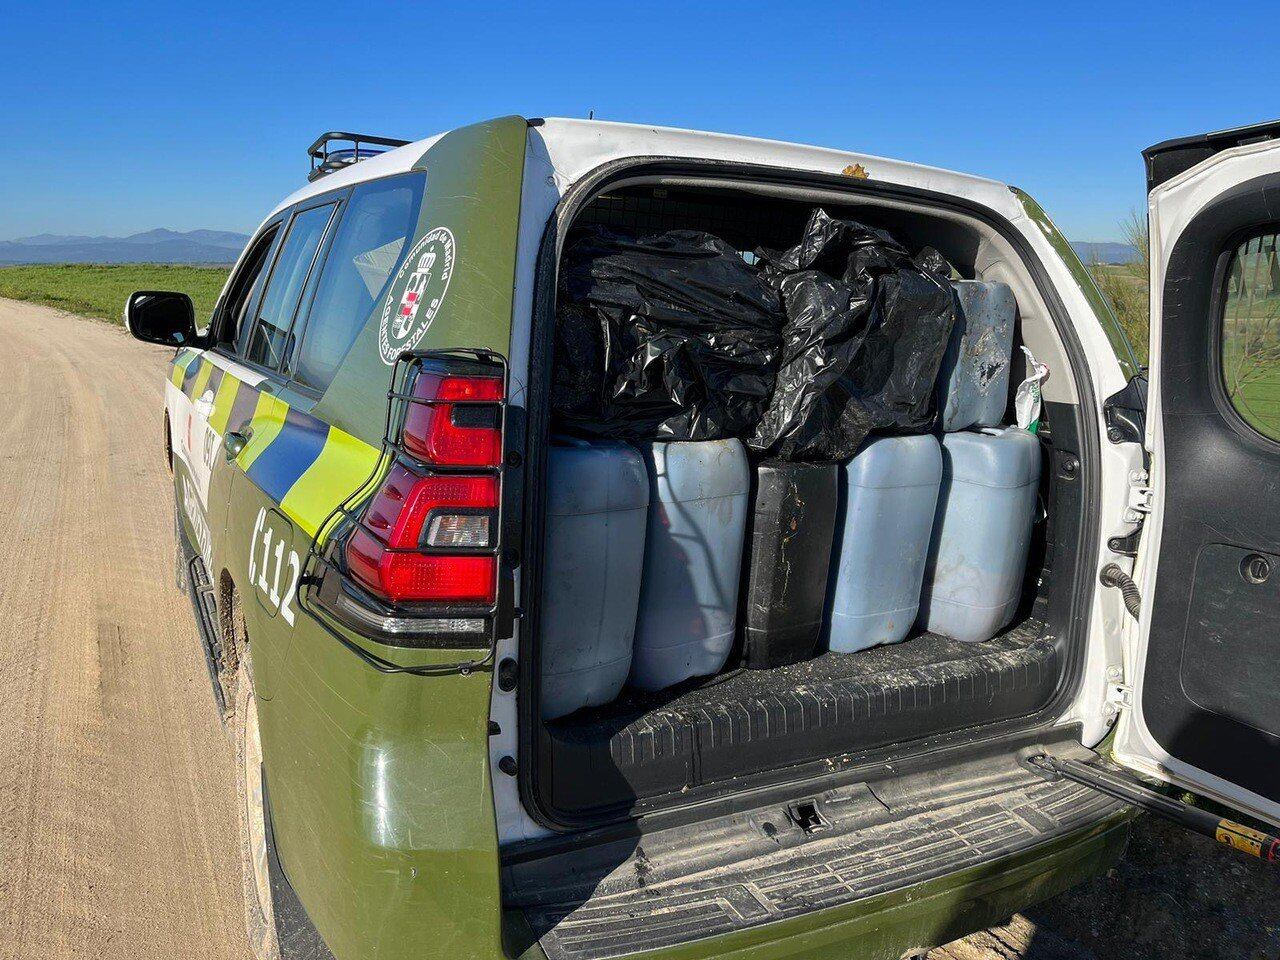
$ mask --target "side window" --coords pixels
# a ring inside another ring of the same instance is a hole
[[[215,328],[214,337],[217,343],[229,346],[235,344],[247,321],[246,313],[263,281],[269,254],[279,229],[279,224],[272,224],[257,238],[230,285],[214,319]]]
[[[370,182],[356,188],[351,195],[332,242],[310,311],[295,371],[296,380],[316,390],[325,390],[376,304],[380,303],[393,275],[403,258],[408,240],[416,226],[423,182],[421,174]]]
[[[291,328],[300,297],[325,231],[336,204],[327,204],[299,212],[293,217],[279,251],[242,352],[247,360],[271,369],[278,369],[287,352]]]
[[[1277,253],[1277,233],[1272,232],[1250,239],[1237,248],[1226,274],[1226,290],[1221,339],[1221,359],[1225,388],[1230,401],[1242,418],[1266,438],[1280,441],[1280,260]]]

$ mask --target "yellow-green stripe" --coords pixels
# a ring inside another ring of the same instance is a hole
[[[240,385],[240,381],[230,374],[224,374],[215,398],[213,411],[210,418],[210,424],[213,430],[220,435],[225,434],[227,425]]]
[[[281,431],[289,407],[286,403],[268,393],[260,393],[250,423],[252,431],[251,437],[238,457],[236,462],[246,472]]]
[[[213,367],[213,363],[204,363],[198,372],[196,377],[191,395],[192,401],[199,400],[208,383],[212,373]]]
[[[177,355],[173,362],[171,372],[170,379],[174,386],[181,390],[186,370],[196,355],[194,352],[184,350]]]
[[[380,455],[379,450],[335,427],[331,427],[319,457],[290,488],[281,505],[284,513],[309,535],[314,536],[330,512],[370,475]]]

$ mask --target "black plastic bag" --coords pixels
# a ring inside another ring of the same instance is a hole
[[[760,250],[765,280],[778,289],[786,311],[781,359],[773,394],[748,445],[764,455],[786,460],[824,461],[851,458],[871,431],[925,432],[932,426],[934,385],[955,317],[948,265],[934,250],[922,251],[919,264],[889,234],[852,221],[838,220],[815,208],[799,245],[782,253]]]
[[[593,228],[568,246],[562,261],[551,402],[560,427],[614,438],[703,440],[750,435],[773,392],[783,315],[778,292],[726,242],[706,233],[682,230],[632,239],[601,228]]]

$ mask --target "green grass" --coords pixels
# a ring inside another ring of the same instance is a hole
[[[138,290],[167,290],[187,293],[193,299],[198,325],[207,321],[230,268],[153,264],[95,265],[86,264],[0,266],[0,297],[40,303],[78,314],[120,323],[127,295]]]
[[[1140,363],[1144,365],[1148,362],[1149,330],[1149,305],[1145,269],[1140,263],[1125,265],[1094,264],[1089,267],[1099,288],[1108,299],[1135,352]]]
[[[1222,364],[1225,386],[1232,403],[1247,422],[1272,439],[1280,438],[1280,298],[1257,299],[1245,310],[1233,309],[1234,303],[1229,299],[1224,325]]]
[[[1253,296],[1237,297],[1234,293],[1228,303],[1222,353],[1224,387],[1232,403],[1243,418],[1262,434],[1280,440],[1280,296],[1255,292]],[[1149,325],[1146,280],[1141,267],[1133,265],[1095,265],[1090,267],[1099,287],[1112,303],[1116,313],[1142,363],[1147,363]]]

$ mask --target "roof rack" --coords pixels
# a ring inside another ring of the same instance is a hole
[[[313,181],[329,173],[385,152],[389,149],[407,145],[410,141],[339,131],[329,131],[319,136],[307,150],[312,165],[307,180]],[[350,146],[334,148],[335,143],[349,143]]]

